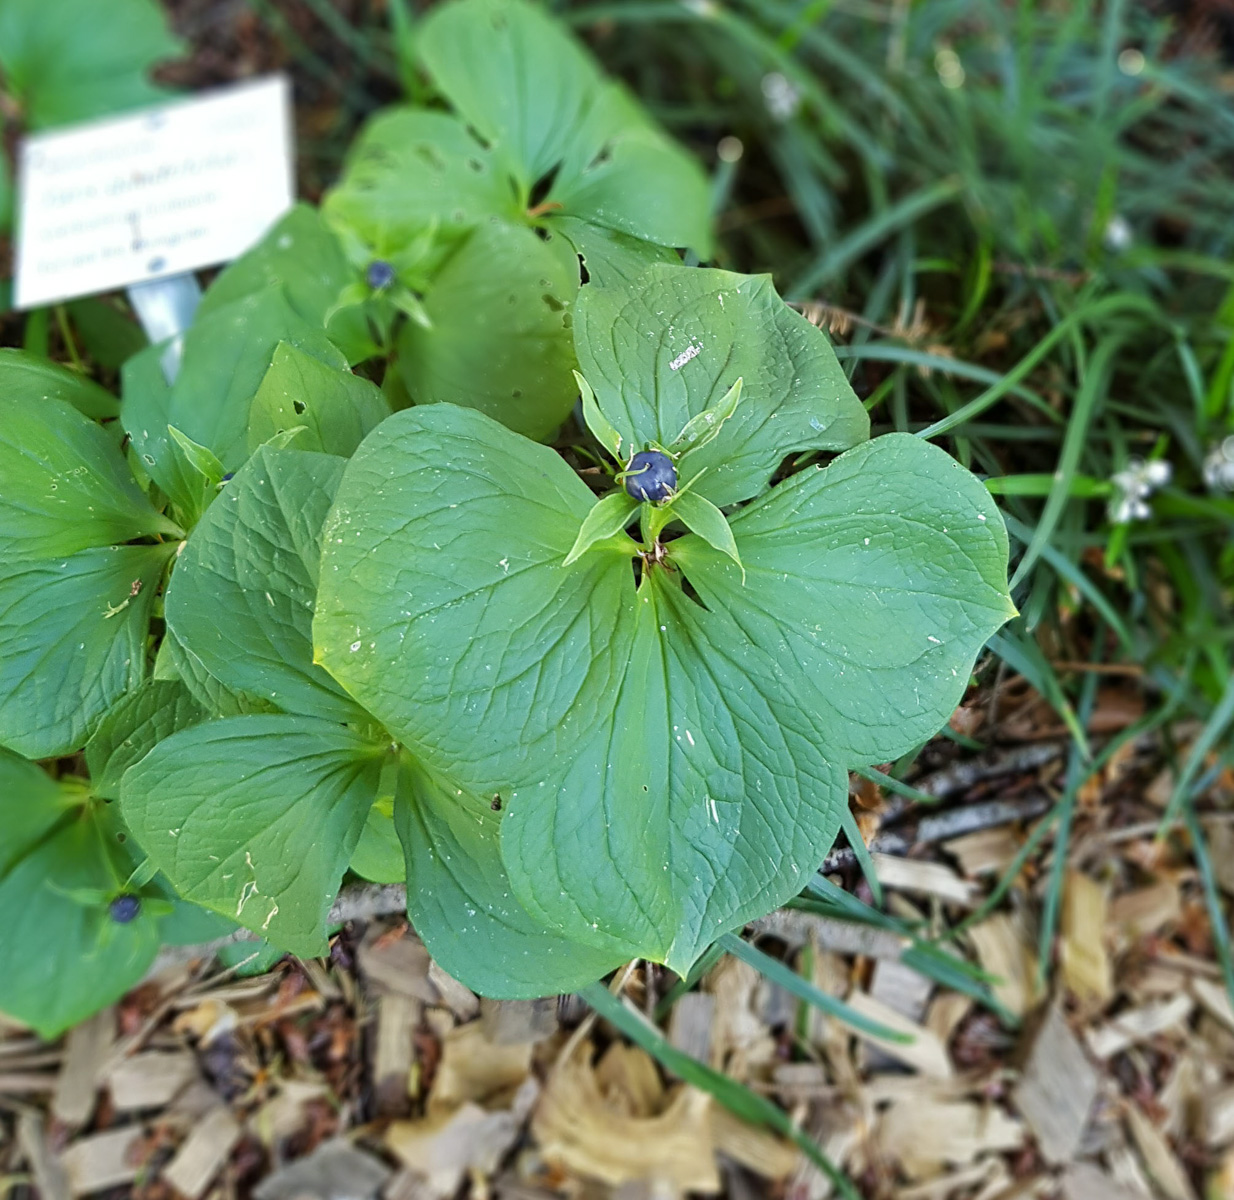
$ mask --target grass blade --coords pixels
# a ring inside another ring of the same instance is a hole
[[[854,261],[898,231],[910,225],[921,217],[953,200],[963,188],[960,179],[948,179],[918,189],[856,228],[838,243],[830,247],[790,284],[789,291],[800,294],[810,294],[839,274]]]
[[[914,1039],[910,1036],[891,1029],[859,1013],[844,1002],[825,993],[780,961],[764,953],[733,932],[721,936],[718,943],[729,953],[756,969],[768,979],[822,1012],[857,1030],[882,1040],[901,1043],[911,1043]]]

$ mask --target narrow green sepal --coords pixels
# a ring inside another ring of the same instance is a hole
[[[171,436],[184,455],[188,463],[197,471],[206,478],[211,486],[217,485],[223,478],[225,471],[222,464],[212,451],[194,441],[177,428],[169,424],[168,429]]]
[[[620,533],[632,518],[641,503],[623,491],[616,491],[598,500],[583,521],[573,546],[562,565],[567,567],[579,558],[596,543]]]
[[[729,557],[741,569],[743,586],[745,582],[745,570],[740,558],[735,539],[727,520],[719,508],[697,493],[678,493],[672,503],[673,514],[678,518],[692,531],[717,550]]]
[[[599,407],[592,389],[586,380],[577,370],[573,374],[580,391],[584,419],[589,429],[601,444],[618,462],[622,461],[621,449],[622,441],[621,436],[605,417]]]
[[[341,289],[334,303],[325,313],[323,317],[323,326],[328,326],[336,314],[348,308],[364,304],[369,297],[369,292],[361,283],[349,283]]]
[[[741,395],[743,380],[739,378],[718,402],[692,418],[683,428],[668,448],[668,452],[677,456],[704,446],[716,437],[725,421],[732,417],[736,411]]]
[[[661,531],[676,515],[676,506],[679,498],[687,494],[709,469],[704,467],[676,490],[672,496],[659,504],[651,504],[647,506],[648,514],[644,526],[644,536],[649,543],[657,540]]]
[[[411,290],[405,287],[396,286],[389,296],[391,302],[396,308],[407,316],[411,321],[425,329],[433,328],[433,322],[421,301]]]

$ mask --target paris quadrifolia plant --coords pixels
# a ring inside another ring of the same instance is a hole
[[[242,926],[280,952],[324,953],[332,903],[347,877],[406,883],[409,918],[443,968],[483,995],[527,998],[582,987],[634,956],[686,973],[715,940],[791,898],[810,882],[837,833],[851,769],[892,760],[926,740],[949,718],[986,640],[1011,616],[1004,526],[988,491],[942,449],[905,433],[875,438],[825,334],[784,305],[768,278],[683,265],[680,249],[708,255],[707,185],[696,165],[541,11],[518,0],[455,0],[423,22],[415,46],[440,103],[376,115],[321,212],[301,206],[209,288],[170,384],[161,345],[125,363],[121,401],[87,378],[16,350],[0,355],[0,908],[0,1009],[50,1035],[116,997],[143,975],[162,943],[202,941]]]

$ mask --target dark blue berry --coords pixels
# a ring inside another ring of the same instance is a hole
[[[630,496],[641,501],[661,502],[669,498],[677,486],[677,473],[673,461],[663,452],[650,450],[634,454],[627,465],[624,486]]]
[[[395,270],[391,264],[382,260],[374,260],[368,265],[366,273],[366,280],[369,287],[374,290],[381,290],[391,285],[395,278]]]
[[[130,894],[123,894],[114,898],[109,904],[109,914],[112,920],[119,924],[128,924],[138,917],[141,910],[141,902],[138,896]]]

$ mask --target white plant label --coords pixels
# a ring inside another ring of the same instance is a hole
[[[118,117],[62,128],[25,139],[19,150],[16,305],[22,309],[171,276],[231,260],[251,247],[294,202],[290,88],[285,77],[272,77]]]

